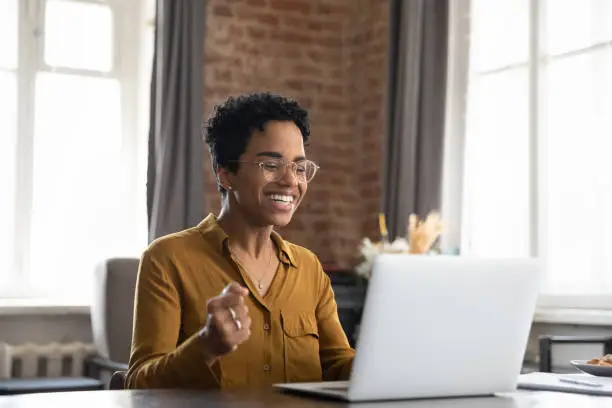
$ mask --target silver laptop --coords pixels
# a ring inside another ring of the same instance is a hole
[[[516,390],[537,298],[541,266],[536,259],[511,260],[470,258],[457,256],[419,256],[399,254],[383,254],[375,259],[364,307],[355,359],[349,381],[277,384],[278,388],[288,391],[336,398],[348,401],[362,401],[490,395]]]

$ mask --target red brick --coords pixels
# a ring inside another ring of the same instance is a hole
[[[229,87],[225,86],[221,86],[220,84],[215,84],[214,86],[206,85],[204,89],[205,98],[212,97],[215,95],[229,96],[232,92],[232,91]],[[208,81],[204,80],[207,82],[213,82],[212,80]]]
[[[268,40],[264,43],[266,54],[273,58],[279,66],[283,67],[300,62],[305,60],[304,54],[306,46],[295,46],[297,45],[287,41],[282,41],[276,37],[275,39],[273,33]]]
[[[324,31],[331,31],[339,33],[342,31],[343,25],[340,21],[318,21],[316,22],[311,22],[310,24],[310,28],[313,29]]]
[[[235,19],[237,23],[242,25],[246,23],[247,24],[257,23],[270,28],[276,28],[279,24],[279,19],[277,15],[275,15],[274,11],[265,6],[255,7],[241,4],[234,6],[236,17]]]
[[[313,229],[316,231],[323,231],[328,230],[330,229],[330,225],[329,221],[317,221],[313,223]]]
[[[235,51],[239,53],[249,54],[252,55],[259,55],[261,51],[260,47],[258,44],[251,42],[243,42],[235,44]]]
[[[341,53],[339,53],[335,50],[331,48],[324,49],[308,50],[305,55],[311,60],[318,63],[325,63],[334,64],[338,65],[342,63],[342,58]]]
[[[270,4],[272,8],[278,11],[287,11],[301,13],[309,13],[312,8],[311,3],[312,5],[312,0],[270,0]]]
[[[236,25],[230,25],[227,30],[227,33],[229,37],[233,40],[239,39],[239,38],[243,37],[245,32],[243,28]]]
[[[308,110],[312,107],[313,102],[311,98],[307,98],[303,97],[304,98],[299,98],[299,102],[301,107]]]
[[[285,30],[274,34],[273,36],[276,40],[291,44],[295,46],[312,44],[313,40],[313,37],[307,34],[302,33],[295,31]]]
[[[343,97],[345,92],[344,86],[336,84],[332,84],[330,85],[325,85],[323,88],[323,92],[330,95],[338,97]]]
[[[231,7],[229,5],[225,4],[218,4],[220,5],[215,5],[213,9],[213,14],[218,17],[232,17],[234,14]]]
[[[268,31],[265,29],[260,27],[250,26],[251,27],[247,27],[246,31],[247,35],[250,39],[259,40],[266,38],[267,36]]]
[[[281,18],[281,22],[283,26],[288,28],[292,30],[306,30],[304,31],[310,30],[310,26],[311,22],[309,16],[307,15],[284,14]]]
[[[363,118],[367,120],[374,120],[378,118],[381,113],[380,110],[366,110],[363,114]]]
[[[338,47],[342,46],[342,38],[338,37],[326,36],[325,37],[317,38],[317,44],[324,47]]]
[[[348,72],[344,69],[332,69],[328,71],[328,75],[327,76],[332,82],[333,83],[337,83],[338,81],[342,81],[348,74]]]
[[[319,106],[321,108],[327,111],[346,111],[347,109],[347,104],[348,103],[325,99],[320,101]]]
[[[287,89],[296,90],[303,90],[306,86],[305,82],[303,80],[295,79],[285,79],[285,85],[289,88]]]
[[[327,2],[325,3],[320,3],[318,8],[318,12],[322,14],[331,14],[344,15],[350,13],[349,2],[332,2]],[[358,1],[350,0],[355,3],[359,3]]]
[[[224,69],[218,69],[214,71],[214,76],[215,80],[221,82],[225,81],[226,82],[231,82],[232,80],[232,73],[230,70]]]
[[[301,65],[296,65],[292,67],[287,71],[289,75],[305,76],[314,77],[322,75],[323,71],[319,68],[315,66],[310,65],[300,64]]]
[[[275,27],[279,25],[279,21],[278,17],[272,14],[266,13],[262,13],[264,14],[258,14],[253,16],[252,19],[263,24],[271,27]]]
[[[369,172],[371,173],[366,173],[362,175],[362,180],[367,183],[368,182],[376,182],[379,180],[380,176],[378,173],[374,172]]]

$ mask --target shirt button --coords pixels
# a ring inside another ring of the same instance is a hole
[[[263,366],[263,370],[267,372],[268,371],[270,371],[270,366],[266,364],[266,365]]]
[[[264,329],[265,331],[269,331],[270,329],[270,324],[266,323],[264,325]]]

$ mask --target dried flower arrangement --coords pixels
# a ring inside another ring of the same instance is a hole
[[[388,239],[388,233],[384,214],[379,214],[379,226],[381,238],[381,242],[373,242],[368,238],[363,239],[360,246],[360,253],[363,260],[355,269],[356,273],[364,279],[368,279],[370,275],[374,258],[381,253],[394,253],[429,254],[433,252],[432,248],[434,244],[438,239],[443,230],[443,223],[439,212],[434,211],[429,213],[424,220],[420,220],[418,216],[414,214],[410,214],[408,223],[406,237],[396,238],[391,244]]]

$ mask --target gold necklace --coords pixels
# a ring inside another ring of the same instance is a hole
[[[272,255],[274,252],[274,250],[271,250],[269,255],[268,264],[268,270],[266,270],[262,276],[258,279],[256,279],[257,281],[257,286],[259,290],[263,290],[263,286],[262,282],[269,272],[271,268],[271,265]],[[244,263],[234,250],[233,253],[234,255],[248,274],[252,277],[252,274],[248,272],[249,271],[245,268]]]

